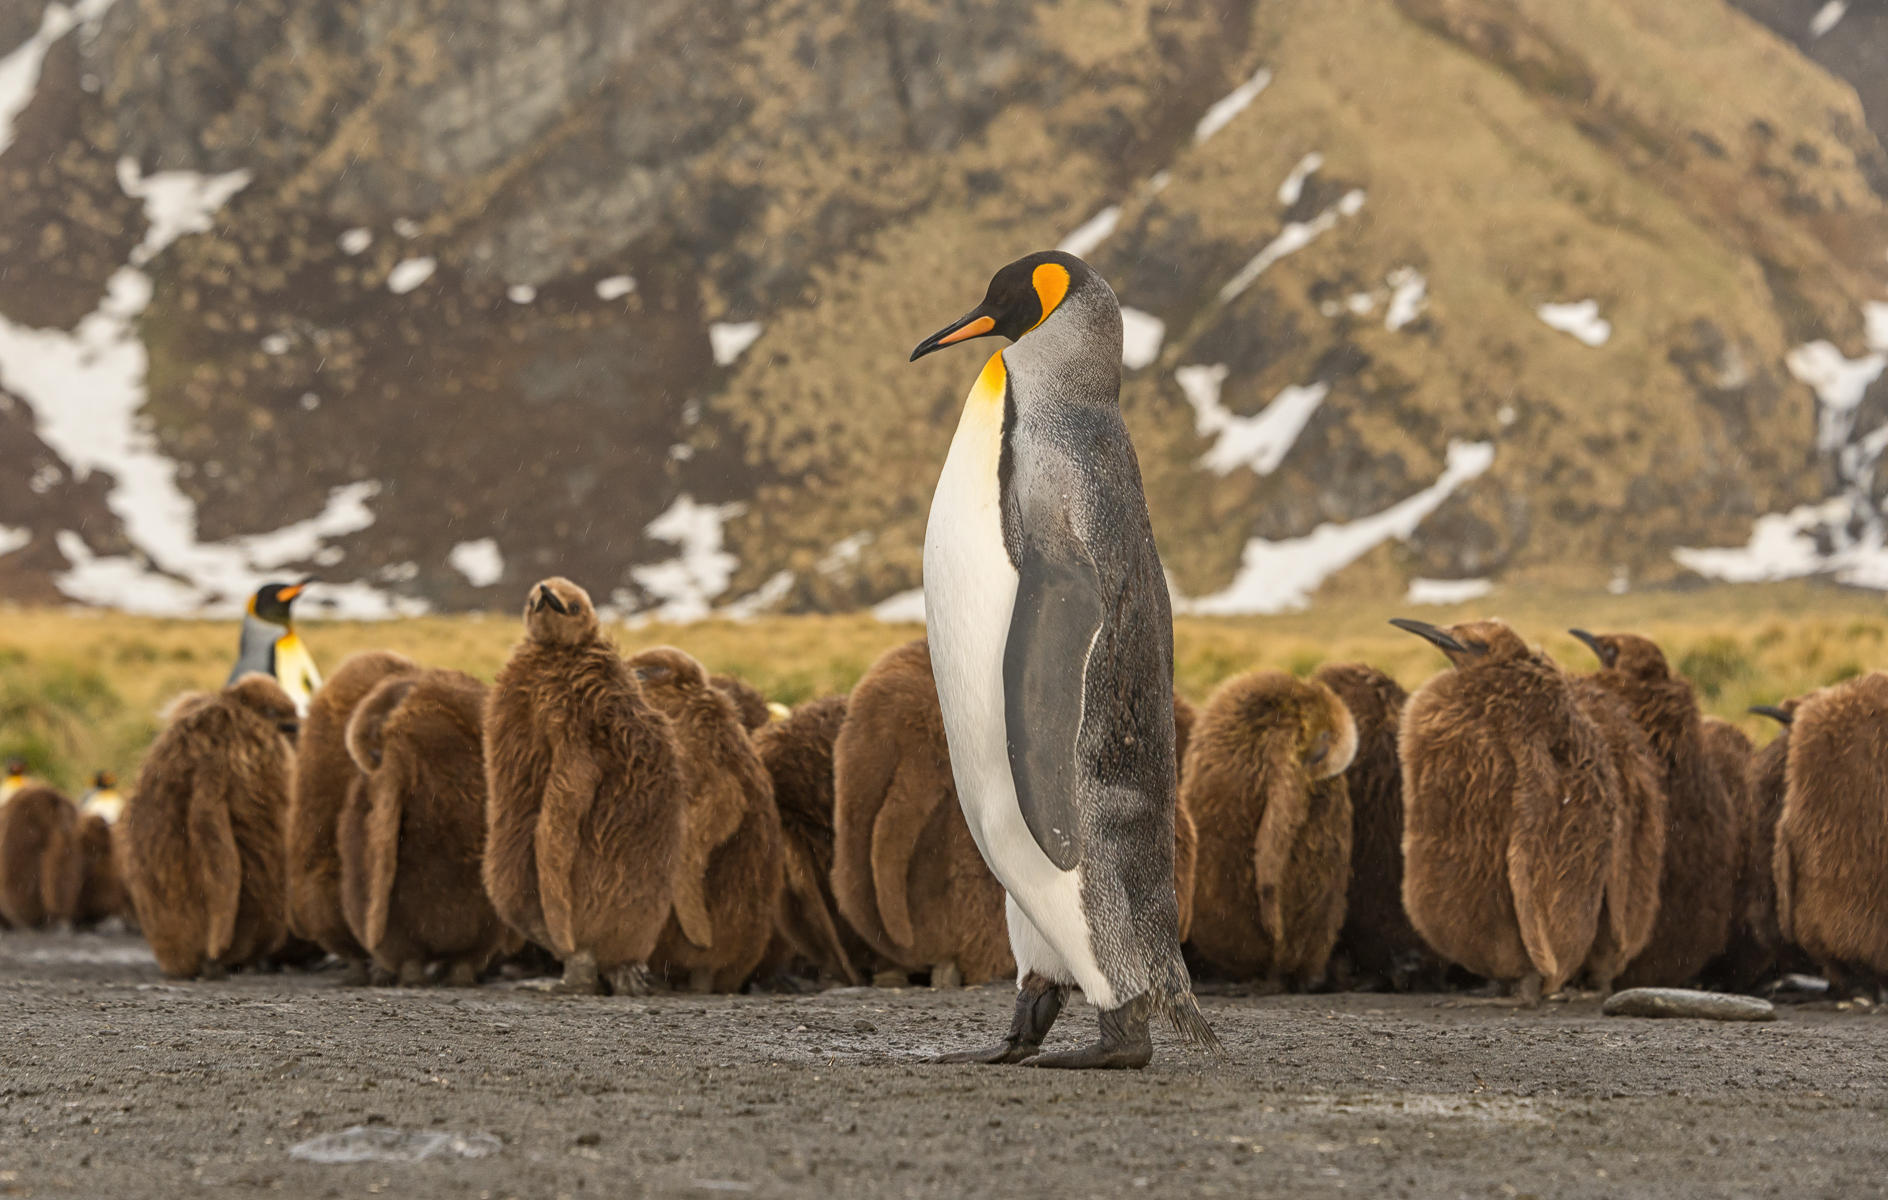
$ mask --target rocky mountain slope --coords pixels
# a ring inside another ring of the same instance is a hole
[[[913,613],[928,494],[980,356],[970,350],[905,364],[910,345],[975,302],[994,268],[1026,251],[1063,243],[1097,265],[1129,309],[1124,401],[1176,595],[1194,612],[1274,611],[1331,589],[1448,599],[1501,583],[1621,587],[1818,573],[1888,588],[1877,458],[1888,445],[1888,165],[1878,133],[1888,126],[1888,17],[1792,0],[1543,1],[847,0],[503,0],[473,7],[444,0],[24,0],[0,11],[0,373],[0,597],[214,611],[265,574],[314,573],[339,611],[363,614],[510,605],[530,579],[561,570],[625,613],[845,609]]]

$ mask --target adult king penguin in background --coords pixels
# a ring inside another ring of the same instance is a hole
[[[1174,878],[1175,763],[1170,604],[1134,452],[1118,406],[1123,326],[1114,292],[1087,264],[1067,253],[1044,251],[1011,263],[994,275],[982,304],[917,346],[911,357],[993,333],[1014,343],[989,358],[967,400],[930,509],[924,559],[927,629],[953,773],[966,820],[982,855],[1007,892],[1007,921],[1020,981],[1011,1033],[994,1047],[944,1056],[941,1062],[1026,1063],[1038,1066],[1140,1068],[1152,1060],[1149,1017],[1166,1016],[1189,1042],[1219,1048],[1194,998],[1179,946]],[[1075,1051],[1044,1054],[1038,1050],[1073,985],[1101,1010],[1101,1039]]]
[[[252,672],[273,676],[294,703],[299,716],[307,716],[310,698],[323,682],[313,660],[292,625],[291,605],[312,581],[291,584],[270,583],[260,588],[248,602],[242,630],[239,655],[225,686]]]

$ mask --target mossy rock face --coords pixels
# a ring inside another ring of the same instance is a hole
[[[1321,595],[1380,589],[1412,576],[1590,587],[1675,581],[1674,547],[1743,544],[1756,517],[1824,498],[1839,486],[1809,390],[1784,364],[1792,348],[1818,338],[1863,353],[1862,305],[1888,288],[1883,153],[1868,121],[1888,100],[1835,42],[1888,45],[1888,20],[1858,7],[1842,37],[1811,42],[1796,0],[1742,0],[1751,20],[1708,0],[1586,7],[1541,0],[1367,0],[1251,5],[1222,0],[807,4],[785,0],[505,2],[476,13],[448,0],[175,0],[114,5],[97,29],[56,44],[0,169],[0,281],[0,318],[28,327],[73,328],[145,231],[142,209],[117,186],[117,166],[253,173],[208,232],[183,238],[149,266],[157,291],[138,328],[149,355],[147,417],[207,540],[277,529],[318,513],[334,487],[374,480],[371,526],[331,540],[329,567],[444,608],[507,606],[529,580],[558,570],[625,607],[652,600],[638,568],[679,556],[646,527],[679,501],[724,507],[725,603],[776,581],[786,610],[853,610],[917,585],[928,497],[979,357],[970,351],[906,363],[910,345],[975,302],[995,268],[1115,208],[1114,228],[1087,256],[1163,334],[1152,361],[1126,372],[1122,394],[1168,571],[1187,597],[1224,590],[1251,538],[1285,541],[1385,512],[1437,482],[1453,442],[1492,443],[1493,465],[1428,512],[1400,546],[1359,556]],[[98,554],[126,553],[104,477],[19,493],[0,478],[0,521],[33,539],[0,563],[0,597],[52,599],[69,529]],[[1289,388],[1321,390],[1286,454],[1215,468],[1228,429],[1258,417]],[[1611,331],[1598,346],[1547,326],[1539,307],[1592,300]],[[454,545],[490,536],[506,564],[497,582],[476,584],[447,564]],[[47,457],[18,401],[0,405],[0,447]],[[1183,369],[1225,367],[1210,420],[1181,384]],[[397,265],[425,256],[437,269],[412,291],[388,287]],[[1251,103],[1213,130],[1200,119],[1243,84]],[[1857,409],[1858,434],[1888,419],[1888,384]],[[760,337],[730,361],[724,328],[749,321]],[[35,26],[0,17],[0,54]]]

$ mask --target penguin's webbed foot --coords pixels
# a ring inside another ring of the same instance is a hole
[[[367,987],[370,983],[370,964],[364,959],[347,959],[339,985],[345,987]]]
[[[611,968],[607,971],[606,976],[611,994],[618,996],[649,996],[655,992],[655,984],[649,969],[642,963],[628,963]]]
[[[1024,1066],[1061,1069],[1141,1069],[1151,1062],[1153,1051],[1148,1021],[1149,1005],[1144,995],[1114,1010],[1105,1011],[1100,1015],[1101,1036],[1098,1041],[1072,1051],[1038,1055],[1023,1062]]]
[[[1003,1041],[988,1047],[938,1056],[931,1061],[938,1064],[962,1064],[995,1065],[1021,1063],[1035,1055],[1059,1013],[1066,996],[1067,988],[1032,972],[1023,981],[1019,990],[1011,1031]]]
[[[564,963],[564,973],[560,981],[551,988],[554,993],[574,995],[601,995],[604,988],[594,956],[588,953],[579,952],[571,955]]]

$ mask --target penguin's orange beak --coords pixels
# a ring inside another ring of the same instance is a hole
[[[909,361],[914,361],[934,351],[955,343],[996,333],[997,322],[995,317],[989,313],[984,305],[980,305],[960,319],[922,341],[912,352]]]
[[[307,585],[303,583],[299,583],[282,589],[278,593],[279,598],[285,602],[292,601],[304,591]]]

